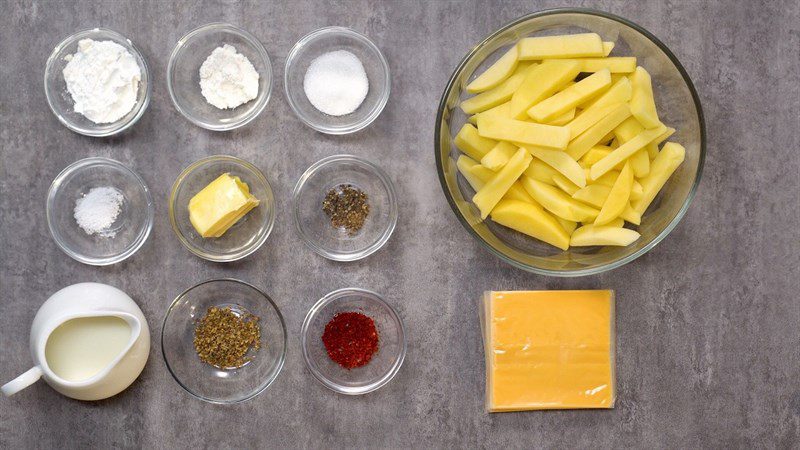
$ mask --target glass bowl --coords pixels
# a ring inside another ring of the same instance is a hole
[[[359,395],[374,391],[386,384],[397,374],[403,362],[406,351],[406,345],[402,320],[391,306],[378,294],[367,290],[354,288],[346,288],[331,292],[316,302],[306,316],[302,326],[301,334],[303,353],[307,365],[312,374],[324,385],[335,392],[350,395]],[[359,312],[373,319],[379,336],[379,346],[369,363],[364,366],[347,370],[330,359],[321,338],[327,323],[339,312]]]
[[[151,92],[150,73],[144,58],[139,50],[129,39],[114,31],[103,28],[93,28],[76,32],[62,41],[55,47],[47,60],[44,75],[44,88],[49,107],[61,123],[71,130],[83,135],[97,137],[111,136],[126,130],[139,120],[147,108],[150,101]],[[91,39],[101,41],[112,41],[124,47],[135,59],[141,71],[141,78],[139,82],[136,103],[133,109],[115,123],[96,124],[80,113],[74,111],[74,102],[67,89],[63,74],[67,62],[64,58],[77,52],[78,42],[83,39]]]
[[[170,96],[177,110],[192,123],[203,128],[216,131],[224,131],[236,129],[252,121],[265,109],[270,97],[272,86],[272,69],[269,55],[259,40],[248,32],[230,24],[222,23],[211,23],[192,30],[178,41],[169,58],[167,73],[167,85]],[[211,52],[224,44],[235,46],[237,52],[247,57],[259,75],[259,91],[256,98],[233,109],[220,109],[208,103],[201,93],[199,69]]]
[[[312,250],[329,259],[337,261],[353,261],[366,257],[381,248],[389,239],[395,228],[398,214],[396,196],[392,182],[380,168],[368,161],[349,155],[334,155],[320,160],[308,168],[298,181],[293,192],[293,212],[296,228],[302,239]],[[334,228],[322,208],[323,201],[328,191],[342,184],[349,184],[363,191],[366,195],[370,210],[364,225],[359,231],[352,235],[342,228]]]
[[[630,21],[608,13],[586,9],[557,9],[539,12],[522,17],[504,26],[473,48],[459,64],[445,88],[438,110],[435,129],[435,157],[441,185],[452,210],[468,232],[494,254],[513,266],[538,274],[560,276],[579,276],[595,274],[619,267],[641,256],[661,241],[677,224],[687,211],[699,183],[706,151],[705,125],[699,99],[688,74],[672,53],[652,34]],[[463,89],[473,77],[494,62],[513,43],[525,36],[551,35],[595,31],[605,40],[617,41],[612,55],[636,56],[639,63],[651,73],[659,112],[664,122],[677,130],[670,140],[684,144],[687,158],[669,180],[660,194],[643,216],[641,226],[636,227],[642,238],[628,247],[576,247],[563,251],[489,221],[481,221],[477,208],[470,201],[474,192],[456,169],[458,153],[452,139],[468,118],[457,106],[466,96]]]
[[[140,176],[119,162],[104,157],[93,157],[80,160],[66,167],[53,181],[48,192],[46,204],[46,218],[51,235],[58,246],[69,256],[76,260],[89,265],[101,266],[113,264],[124,260],[138,251],[146,241],[152,229],[154,214],[154,206],[150,191]],[[119,214],[113,224],[103,235],[97,234],[88,235],[77,223],[74,214],[77,199],[81,198],[93,188],[105,186],[115,187],[124,197]]]
[[[273,227],[275,218],[275,210],[273,193],[270,184],[262,173],[253,164],[231,156],[217,155],[202,159],[190,165],[179,175],[174,184],[170,195],[169,214],[172,227],[181,242],[189,251],[206,260],[218,262],[229,262],[241,259],[256,251],[265,242]],[[188,205],[191,198],[219,176],[226,172],[238,177],[249,186],[250,191],[261,203],[248,213],[219,238],[204,238],[197,233],[189,219]]]
[[[313,31],[299,40],[290,51],[286,60],[284,86],[287,99],[295,114],[308,126],[320,132],[335,135],[349,134],[365,128],[375,120],[383,110],[389,98],[391,84],[389,67],[385,58],[377,46],[365,36],[351,29],[343,27],[327,27]],[[309,101],[304,90],[304,78],[309,65],[318,57],[326,53],[337,50],[345,50],[351,52],[361,60],[369,81],[369,90],[367,96],[357,110],[352,113],[341,116],[330,116],[316,109]]]
[[[287,343],[287,336],[283,318],[277,306],[269,296],[252,285],[236,279],[216,279],[200,283],[181,293],[171,304],[166,314],[162,328],[161,339],[162,352],[167,368],[178,384],[194,397],[212,403],[226,404],[242,402],[252,398],[264,391],[276,378],[284,365]],[[201,361],[196,353],[193,342],[196,323],[211,306],[230,307],[235,312],[252,314],[260,318],[261,348],[251,354],[254,358],[241,367],[233,369],[221,369]]]

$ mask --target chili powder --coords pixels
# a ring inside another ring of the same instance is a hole
[[[378,348],[379,338],[373,319],[363,314],[355,312],[345,312],[336,314],[326,325],[322,336],[322,340],[330,359],[348,370],[367,365]]]

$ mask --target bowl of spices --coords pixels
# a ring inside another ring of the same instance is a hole
[[[320,160],[308,168],[298,181],[293,192],[293,212],[296,228],[302,239],[312,250],[329,259],[339,261],[353,261],[366,257],[379,249],[387,242],[394,230],[398,216],[396,195],[392,182],[381,169],[369,161],[350,155],[334,155]]]
[[[66,167],[53,181],[48,192],[46,204],[46,217],[49,230],[56,244],[70,257],[85,264],[100,266],[113,264],[124,260],[134,254],[146,241],[152,228],[154,215],[154,205],[150,191],[140,176],[120,162],[102,157],[93,157],[80,160]]]
[[[318,301],[307,314],[302,326],[301,337],[304,358],[311,373],[324,385],[330,389],[343,394],[352,395],[364,394],[378,389],[390,381],[399,371],[406,353],[406,345],[402,320],[393,308],[378,294],[368,290],[353,288],[345,288],[330,293]]]
[[[390,94],[390,73],[388,63],[378,47],[364,35],[345,27],[326,27],[314,31],[300,39],[289,52],[286,61],[284,85],[287,99],[295,114],[308,126],[323,133],[338,135],[351,133],[363,129],[375,120],[384,109]]]
[[[263,173],[251,163],[232,156],[216,155],[199,160],[184,169],[175,181],[170,195],[169,214],[173,230],[183,245],[194,254],[209,261],[228,262],[239,260],[258,250],[270,234],[275,221],[275,209],[273,193],[270,185]]]
[[[270,98],[272,83],[272,68],[268,53],[259,40],[247,31],[227,23],[211,23],[192,30],[180,39],[170,55],[167,71],[167,85],[170,96],[177,110],[190,121],[196,125],[210,130],[223,131],[236,129],[254,120],[265,108]]]
[[[103,28],[93,28],[77,32],[61,41],[53,50],[46,63],[44,75],[44,85],[46,97],[51,110],[63,125],[80,134],[98,137],[109,136],[122,132],[134,124],[142,116],[150,101],[151,87],[149,69],[142,54],[130,40],[117,32]]]
[[[181,387],[197,398],[212,403],[238,403],[254,397],[262,392],[276,379],[284,364],[287,342],[284,320],[277,306],[268,295],[252,285],[233,279],[217,279],[203,282],[181,293],[171,304],[164,320],[161,336],[162,353],[168,370]]]

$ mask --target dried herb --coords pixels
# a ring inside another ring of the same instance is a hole
[[[370,208],[368,202],[368,196],[363,191],[348,184],[342,184],[328,191],[323,202],[323,211],[327,214],[330,219],[332,226],[336,228],[344,228],[351,236],[356,234],[363,226],[370,212]]]
[[[222,369],[238,368],[252,360],[253,356],[245,357],[250,349],[258,350],[260,346],[260,332],[259,317],[248,313],[235,312],[229,307],[210,307],[202,318],[197,322],[195,330],[194,347],[200,359],[209,364]]]

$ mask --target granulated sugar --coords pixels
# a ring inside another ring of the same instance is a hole
[[[369,89],[369,82],[361,60],[351,52],[343,50],[338,50],[321,55],[312,61],[304,76],[304,91],[311,104],[321,112],[333,116],[340,116],[352,113],[359,107],[366,97]]]

